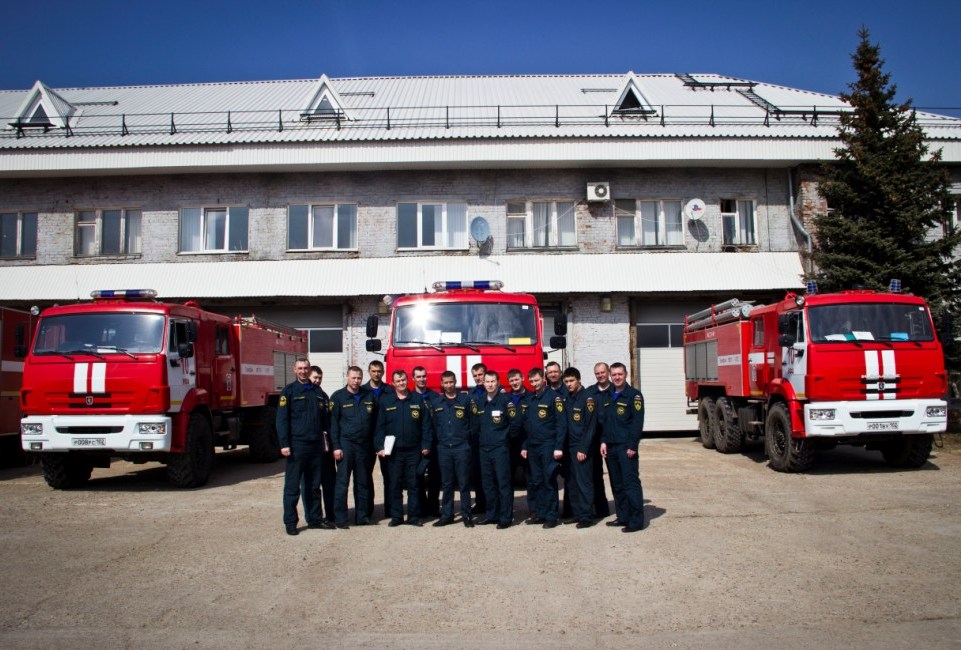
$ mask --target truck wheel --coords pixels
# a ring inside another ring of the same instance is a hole
[[[55,489],[67,489],[79,487],[88,481],[92,473],[92,465],[83,459],[68,453],[41,453],[41,467],[44,478],[48,485]]]
[[[179,454],[171,454],[167,464],[167,473],[169,482],[177,487],[188,488],[203,486],[208,480],[211,472],[214,459],[213,439],[209,422],[202,415],[195,413],[190,416],[188,427],[185,453]]]
[[[276,407],[264,407],[263,412],[263,420],[262,425],[251,432],[249,439],[249,457],[254,462],[268,463],[276,461],[280,456],[279,440],[276,428]]]
[[[881,448],[881,452],[887,464],[893,467],[917,469],[925,464],[930,454],[933,443],[933,435],[929,434],[921,435],[906,435],[899,439],[884,444]]]
[[[715,409],[715,402],[713,398],[709,397],[704,397],[699,400],[698,409],[698,424],[701,442],[706,449],[713,449],[715,446],[715,432],[717,428],[717,419]]]
[[[791,436],[791,419],[785,404],[779,403],[772,407],[766,419],[765,426],[765,451],[769,459],[769,466],[776,471],[792,473],[803,472],[810,468],[814,459],[812,446],[808,440],[795,438]]]
[[[726,397],[721,397],[717,399],[715,411],[716,415],[715,444],[717,451],[726,454],[739,452],[743,446],[744,436],[736,420],[734,409],[730,399]]]

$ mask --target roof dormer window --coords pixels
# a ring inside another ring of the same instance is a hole
[[[333,87],[326,75],[322,75],[318,82],[312,88],[305,108],[301,113],[301,119],[307,121],[324,121],[329,120],[338,121],[350,118],[339,95]]]
[[[7,128],[17,129],[19,135],[23,133],[24,129],[42,128],[45,132],[52,128],[70,129],[70,121],[76,112],[76,107],[38,80],[20,106],[13,119],[8,123]]]
[[[657,112],[649,102],[640,88],[633,72],[628,72],[619,93],[617,102],[612,111],[611,115],[626,118],[632,117],[645,119],[649,116],[656,115]]]

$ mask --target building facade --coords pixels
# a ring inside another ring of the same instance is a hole
[[[435,280],[500,279],[508,291],[534,292],[545,314],[545,332],[559,311],[570,320],[569,348],[551,353],[561,364],[578,366],[588,379],[595,361],[624,361],[649,402],[648,430],[685,430],[697,427],[684,402],[681,333],[684,315],[734,296],[764,302],[801,287],[811,218],[826,208],[816,194],[816,172],[820,162],[831,159],[837,115],[847,107],[834,97],[711,75],[628,75],[362,78],[152,87],[51,89],[38,82],[31,90],[0,92],[4,128],[0,133],[0,304],[19,307],[83,300],[100,288],[153,288],[168,300],[196,299],[213,312],[251,313],[309,331],[311,358],[325,368],[325,388],[337,388],[348,365],[367,365],[364,325],[385,295],[426,291]],[[961,161],[961,124],[932,114],[924,122],[948,164]],[[472,239],[471,224],[482,217],[490,227],[490,241]]]

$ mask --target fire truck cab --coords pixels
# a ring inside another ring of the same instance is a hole
[[[946,376],[943,355],[924,299],[895,292],[847,291],[829,294],[789,295],[776,304],[757,306],[732,300],[688,316],[685,325],[686,392],[689,402],[696,402],[702,445],[726,453],[738,452],[746,440],[763,438],[772,469],[780,471],[804,471],[812,465],[814,450],[846,443],[880,451],[889,464],[900,467],[921,467],[929,456],[934,433],[946,431]]]
[[[21,417],[19,395],[25,360],[35,320],[30,313],[0,306],[0,462],[5,465],[20,465],[27,459],[22,450],[20,439],[20,421]]]
[[[402,369],[410,373],[414,367],[422,366],[427,370],[429,387],[440,392],[441,374],[448,369],[455,374],[458,386],[465,390],[473,385],[471,367],[479,362],[485,364],[490,371],[497,372],[502,384],[506,386],[508,369],[518,368],[526,375],[531,368],[543,366],[545,356],[542,318],[535,297],[529,294],[501,292],[503,284],[498,281],[482,281],[460,282],[434,282],[434,292],[400,297],[385,296],[385,301],[392,310],[385,359],[388,381],[392,370]],[[555,318],[555,334],[549,342],[552,349],[563,349],[566,345],[566,319],[563,314]],[[381,341],[376,338],[379,320],[376,314],[367,320],[367,351],[374,352],[381,350]]]

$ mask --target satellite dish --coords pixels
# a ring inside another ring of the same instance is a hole
[[[695,221],[700,219],[704,215],[706,207],[703,200],[695,198],[688,201],[684,207],[684,215],[690,220]]]
[[[470,233],[472,238],[479,244],[485,243],[490,237],[490,227],[487,221],[484,217],[479,216],[474,218],[473,218],[470,224]]]

